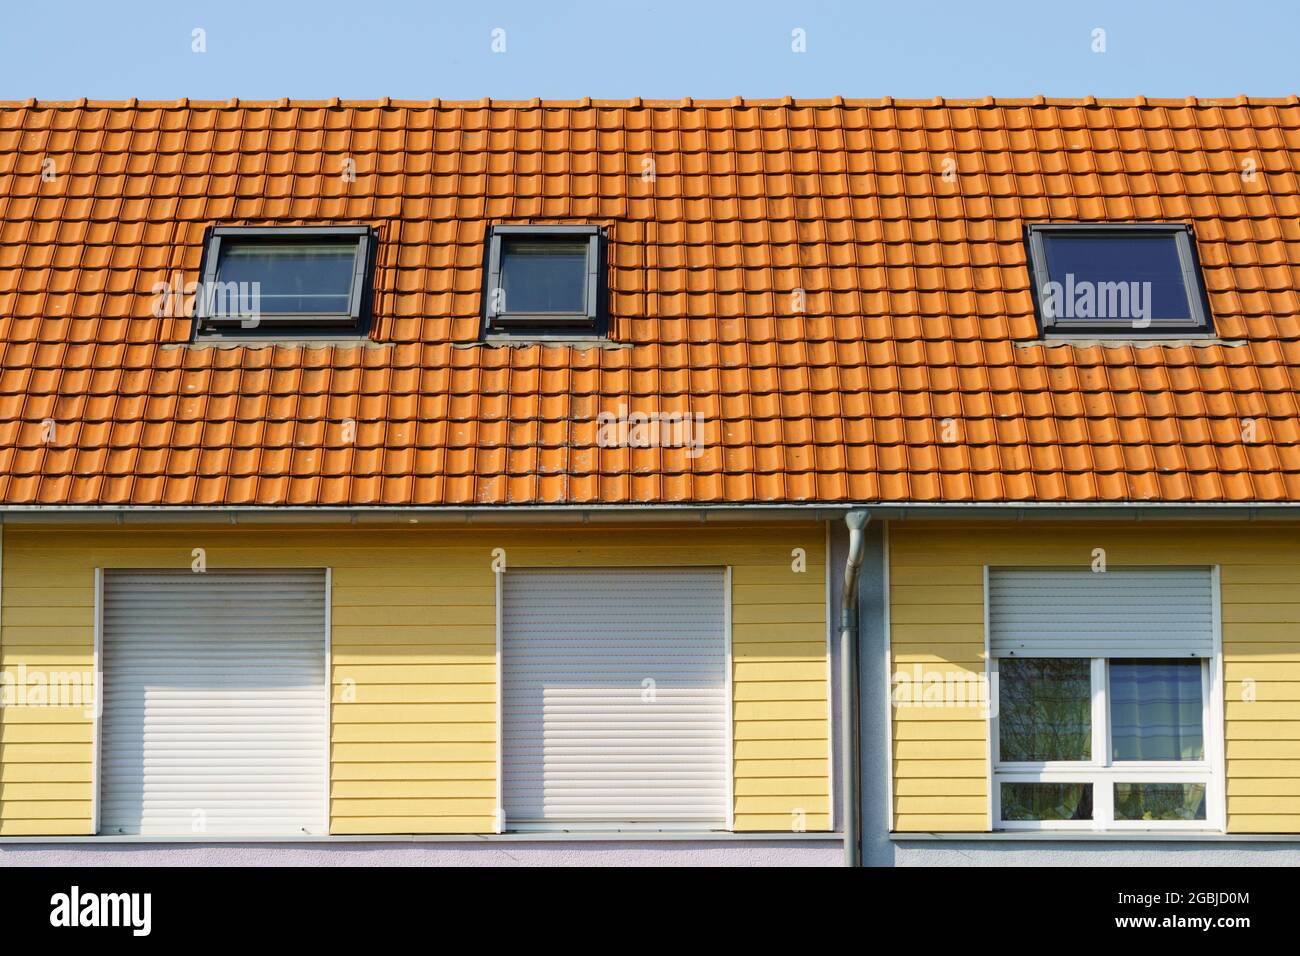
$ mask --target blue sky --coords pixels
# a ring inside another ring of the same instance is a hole
[[[7,3],[0,38],[0,99],[149,98],[399,97],[423,99],[625,97],[830,96],[1079,96],[1285,95],[1299,90],[1300,3],[1139,0],[1073,3],[1056,0],[917,0],[913,2],[676,2],[568,2],[563,0],[426,2],[410,0],[226,0],[222,2],[77,0],[58,2]],[[194,29],[205,30],[206,53],[191,51]],[[806,53],[792,52],[792,30],[806,34]],[[505,52],[492,52],[493,30],[504,29]],[[1094,29],[1105,29],[1105,52],[1094,52]]]

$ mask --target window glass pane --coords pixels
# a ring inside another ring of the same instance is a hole
[[[1001,658],[998,669],[1000,760],[1005,761],[1074,761],[1091,759],[1091,662],[1087,659],[1037,659]]]
[[[1057,314],[1058,318],[1095,319],[1099,322],[1123,323],[1137,319],[1188,319],[1192,316],[1175,235],[1086,235],[1043,232],[1043,244],[1050,281],[1060,284]]]
[[[1205,783],[1119,783],[1114,786],[1114,811],[1116,820],[1206,820]]]
[[[573,313],[582,314],[586,312],[586,282],[588,242],[552,241],[503,237],[501,265],[505,312],[520,314],[549,313]]]
[[[220,287],[212,292],[212,313],[216,315],[245,314],[249,301],[258,303],[262,314],[333,314],[349,312],[357,242],[271,241],[223,240],[217,277]],[[237,299],[242,308],[229,307]]]
[[[1140,760],[1151,761],[1204,760],[1202,681],[1202,661],[1190,658],[1165,660],[1110,660],[1109,667],[1112,759],[1116,761]]]
[[[1092,783],[1044,783],[1038,782],[1010,783],[1004,782],[1000,784],[1001,804],[1001,817],[1005,821],[1091,820],[1093,815],[1092,804]]]

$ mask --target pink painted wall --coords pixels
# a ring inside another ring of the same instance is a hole
[[[839,866],[842,862],[842,846],[838,841],[672,842],[523,842],[487,841],[483,842],[242,844],[94,844],[88,843],[0,844],[0,866],[422,866],[783,866]]]

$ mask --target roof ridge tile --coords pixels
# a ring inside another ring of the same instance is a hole
[[[89,101],[84,97],[71,101],[28,99],[20,101],[0,101],[0,109],[23,109],[66,110],[75,109],[142,110],[175,109],[207,110],[293,108],[385,109],[400,106],[404,108],[517,109],[533,103],[545,109],[605,108],[698,108],[703,109],[792,107],[826,109],[848,105],[860,108],[991,108],[1012,109],[1027,106],[1094,106],[1159,108],[1176,106],[1211,108],[1226,105],[1249,106],[1292,106],[1300,104],[1300,96],[1294,93],[1276,97],[1252,97],[1241,93],[1227,97],[1195,97],[1153,99],[1142,95],[1126,98],[1099,98],[1093,95],[1075,98],[1048,98],[1039,93],[1030,98],[984,96],[976,98],[897,99],[888,95],[875,99],[847,99],[840,94],[828,99],[799,97],[707,99],[648,100],[638,96],[623,100],[594,100],[589,96],[576,100],[551,100],[536,98],[527,101],[495,100],[485,97],[478,100],[444,101],[436,97],[426,101],[395,100],[387,96],[372,100],[346,100],[336,96],[321,101],[283,97],[276,100],[193,100],[184,97],[169,101],[146,101],[133,98],[122,100]]]

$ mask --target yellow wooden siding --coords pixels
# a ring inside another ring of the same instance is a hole
[[[3,613],[0,619],[0,666],[93,671],[94,568],[189,568],[193,548],[205,548],[208,569],[243,567],[333,567],[332,646],[331,832],[339,834],[492,832],[496,802],[496,693],[494,548],[505,548],[509,567],[733,566],[734,825],[737,830],[826,829],[829,825],[829,739],[826,643],[824,525],[811,523],[768,527],[545,529],[190,528],[161,530],[7,527],[3,539]],[[0,708],[0,835],[89,833],[92,825],[92,721],[80,708]],[[806,572],[791,569],[793,548],[807,552]]]
[[[1107,565],[1220,565],[1224,666],[1227,825],[1230,832],[1300,832],[1300,544],[1292,527],[1279,524],[1177,524],[1152,521],[1139,524],[1101,523],[894,523],[889,529],[892,672],[910,672],[915,663],[938,672],[984,672],[983,566],[1090,566],[1093,548],[1105,548]],[[893,708],[894,828],[900,831],[977,831],[987,829],[987,724],[979,708]]]

